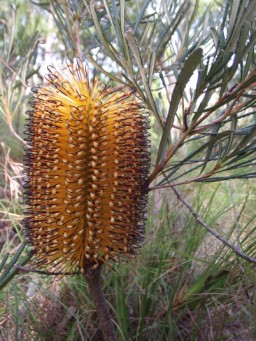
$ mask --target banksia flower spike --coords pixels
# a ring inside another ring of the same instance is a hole
[[[28,145],[25,155],[25,166],[24,195],[27,208],[24,224],[28,241],[34,254],[34,265],[39,268],[66,273],[83,272],[87,269],[96,267],[110,259],[118,261],[127,256],[134,256],[143,238],[147,196],[145,183],[148,176],[150,159],[148,134],[149,122],[143,109],[130,91],[112,93],[97,81],[89,82],[88,71],[79,59],[74,62],[68,61],[59,69],[48,67],[49,72],[44,83],[34,90],[33,109],[28,114],[26,134]]]

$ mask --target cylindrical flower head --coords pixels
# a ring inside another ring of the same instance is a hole
[[[90,86],[88,74],[81,61],[74,62],[68,61],[59,70],[49,66],[49,74],[45,77],[46,81],[36,89],[32,104],[33,110],[28,113],[26,139],[29,145],[25,152],[25,163],[24,196],[27,207],[24,224],[28,241],[34,253],[34,263],[36,267],[65,273],[84,272],[87,268],[96,267],[110,259],[118,261],[126,255],[134,256],[143,238],[147,196],[145,185],[148,175],[150,162],[148,132],[149,124],[147,116],[133,95],[128,91],[112,93],[109,89],[105,88],[95,79]]]

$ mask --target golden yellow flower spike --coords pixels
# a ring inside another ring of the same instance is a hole
[[[82,272],[89,268],[94,268],[110,259],[118,261],[125,255],[134,255],[143,237],[147,195],[144,185],[148,175],[150,162],[148,132],[149,124],[148,119],[137,101],[130,92],[119,92],[112,94],[96,80],[90,85],[87,71],[79,59],[74,62],[68,61],[59,70],[49,66],[49,74],[45,77],[46,81],[36,89],[32,104],[33,110],[29,112],[26,135],[29,146],[25,154],[25,173],[24,196],[27,207],[27,217],[24,221],[27,237],[34,254],[34,262],[37,267],[67,273]]]

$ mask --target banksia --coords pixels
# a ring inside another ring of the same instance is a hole
[[[94,268],[110,259],[117,261],[135,255],[143,238],[147,196],[145,185],[149,169],[149,161],[148,118],[139,103],[129,91],[112,93],[108,88],[104,87],[96,80],[89,82],[88,72],[80,60],[74,62],[68,61],[58,69],[51,67],[44,83],[34,90],[32,105],[33,109],[28,114],[26,129],[28,146],[25,153],[24,199],[27,207],[24,223],[27,239],[32,248],[34,267],[66,273],[84,272],[87,268]]]

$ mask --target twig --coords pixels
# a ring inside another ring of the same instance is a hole
[[[175,193],[177,197],[188,209],[194,217],[199,224],[207,229],[207,231],[231,249],[232,249],[234,253],[238,255],[240,257],[252,263],[256,264],[256,258],[252,257],[251,257],[246,254],[239,248],[235,246],[231,243],[221,236],[207,224],[204,222],[194,210],[192,206],[182,197],[178,190],[174,187],[172,187],[172,189]]]
[[[99,322],[100,326],[103,336],[104,341],[117,341],[117,339],[114,328],[113,322],[112,322],[107,302],[103,292],[101,282],[100,267],[94,269],[90,269],[85,272],[85,277],[89,287],[89,290],[96,308],[97,314],[99,318]]]
[[[18,265],[16,265],[13,267],[20,271],[18,272],[29,273],[36,273],[44,275],[75,275],[79,274],[79,272],[75,272],[73,273],[67,272],[63,273],[62,271],[56,272],[50,272],[42,270],[34,269]]]
[[[183,185],[190,184],[193,182],[199,181],[199,180],[208,178],[212,176],[219,168],[219,164],[216,164],[210,171],[206,173],[193,178],[191,178],[187,180],[180,182],[174,183],[170,183],[167,185],[157,186],[149,187],[148,191],[150,191],[158,189],[163,189],[178,186]]]

